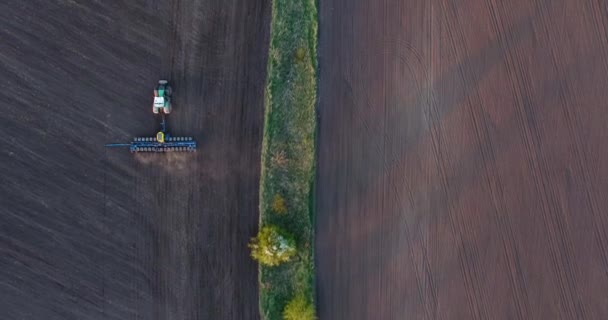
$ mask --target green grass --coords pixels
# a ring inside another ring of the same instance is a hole
[[[315,0],[273,0],[267,83],[265,95],[265,120],[262,151],[262,165],[260,195],[260,225],[274,224],[292,233],[297,241],[298,255],[292,261],[276,267],[260,266],[260,307],[262,318],[271,320],[282,319],[283,311],[288,302],[298,294],[304,294],[308,300],[314,303],[314,262],[313,258],[314,216],[315,137],[316,125],[315,109],[317,86],[317,9]],[[284,201],[287,210],[277,210],[281,205],[273,205],[279,195]]]

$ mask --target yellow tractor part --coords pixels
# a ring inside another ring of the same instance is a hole
[[[165,141],[165,134],[161,131],[159,131],[156,135],[156,140],[160,143],[164,143]]]

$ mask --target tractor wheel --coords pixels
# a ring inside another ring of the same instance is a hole
[[[167,85],[165,89],[165,95],[167,96],[171,96],[172,94],[172,87]]]

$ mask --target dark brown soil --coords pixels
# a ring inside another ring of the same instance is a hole
[[[608,319],[608,196],[608,142],[608,17],[608,5],[601,1],[487,1],[320,0],[320,114],[317,207],[317,268],[319,315],[323,319]]]
[[[248,256],[247,241],[257,231],[259,167],[270,1],[225,0],[181,1],[86,1],[8,0],[0,3],[0,166],[0,319],[258,319],[257,266]],[[129,141],[133,136],[153,135],[159,127],[151,112],[152,89],[159,78],[173,80],[174,108],[168,124],[176,135],[194,136],[199,142],[199,153],[183,155],[132,155],[125,149],[104,149],[104,143]]]

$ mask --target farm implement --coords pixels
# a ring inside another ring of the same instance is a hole
[[[154,137],[135,137],[131,143],[120,143],[106,144],[105,147],[128,147],[132,153],[141,152],[192,152],[196,151],[197,147],[196,141],[191,137],[174,137],[168,133],[165,118],[165,114],[169,113],[171,108],[170,97],[171,89],[168,85],[166,80],[160,80],[154,91],[153,113],[157,114],[162,110],[160,128]]]

